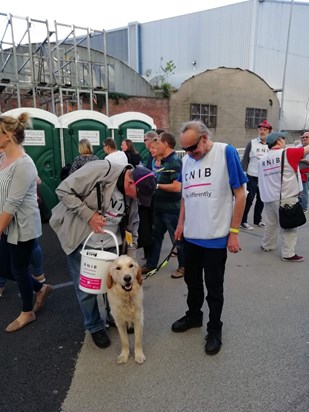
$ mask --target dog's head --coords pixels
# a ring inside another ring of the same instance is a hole
[[[132,258],[127,255],[121,255],[113,262],[110,268],[110,272],[107,277],[107,286],[109,289],[115,284],[119,284],[125,291],[130,292],[132,289],[135,280],[141,285],[142,283],[142,275],[141,270],[137,262]]]

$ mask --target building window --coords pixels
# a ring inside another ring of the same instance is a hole
[[[217,124],[217,106],[206,104],[191,104],[191,120],[199,120],[203,122],[208,128],[216,128]]]
[[[267,110],[265,109],[251,108],[246,108],[246,112],[245,127],[248,128],[257,128],[258,124],[262,122],[265,119],[267,119]]]

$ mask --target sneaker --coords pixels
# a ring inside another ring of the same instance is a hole
[[[262,227],[262,228],[267,226],[266,225],[263,221],[260,221],[260,222],[256,224],[255,222],[255,226]]]
[[[303,209],[303,211],[306,215],[308,212],[308,210],[307,209]]]
[[[304,261],[304,258],[301,256],[299,256],[295,254],[294,256],[288,258],[282,257],[281,260],[287,262],[300,262]]]
[[[205,350],[206,354],[210,355],[214,355],[218,353],[220,351],[222,343],[221,336],[221,332],[218,332],[210,331],[206,337],[205,338],[206,342],[205,346]]]
[[[156,268],[147,267],[146,265],[145,265],[141,267],[142,273],[142,274],[146,274]]]
[[[253,230],[255,229],[246,222],[245,222],[240,224],[240,228],[246,230]]]
[[[267,248],[266,248],[261,245],[261,250],[265,252],[269,252],[272,250]]]
[[[42,283],[46,282],[45,274],[44,273],[40,275],[33,275],[32,277],[38,281],[38,282]]]
[[[105,330],[102,329],[98,331],[91,334],[94,344],[100,348],[106,348],[110,346],[111,342],[105,331]]]
[[[198,320],[190,318],[188,315],[185,315],[185,316],[181,318],[172,324],[172,331],[177,332],[184,332],[192,328],[201,327],[203,323],[202,320],[202,318]]]
[[[184,267],[179,267],[175,272],[171,274],[171,277],[175,279],[184,277]]]
[[[0,298],[4,296],[5,287],[1,287],[3,288],[0,288]]]

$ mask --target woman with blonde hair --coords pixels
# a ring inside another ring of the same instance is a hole
[[[79,152],[80,155],[75,158],[71,167],[69,174],[71,174],[77,170],[90,161],[99,160],[98,156],[93,155],[93,151],[92,146],[89,140],[87,139],[81,139],[78,144],[78,148]]]
[[[17,319],[7,326],[6,331],[13,332],[22,328],[36,319],[35,313],[41,308],[52,289],[51,285],[43,285],[31,276],[28,269],[35,240],[42,235],[40,214],[37,199],[37,170],[32,160],[25,152],[22,146],[25,135],[25,128],[30,125],[29,115],[22,112],[17,119],[10,116],[0,116],[0,148],[3,152],[0,161],[0,266],[0,276],[16,281],[22,298],[22,310]],[[36,292],[36,302],[33,307],[33,291]]]

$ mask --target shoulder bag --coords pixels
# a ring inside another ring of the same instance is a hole
[[[303,211],[302,207],[298,201],[293,205],[285,204],[281,205],[282,201],[284,203],[281,198],[283,177],[285,150],[282,152],[281,165],[281,186],[280,191],[279,214],[279,222],[281,227],[285,229],[289,229],[298,227],[306,223],[306,217]],[[296,171],[297,182],[298,180],[298,175]]]

